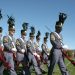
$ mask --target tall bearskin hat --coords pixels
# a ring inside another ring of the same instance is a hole
[[[1,26],[0,28],[0,32],[1,34],[3,30]]]
[[[22,24],[23,30],[27,31],[28,27],[28,23],[23,22],[25,23]]]
[[[59,16],[59,21],[63,24],[67,17],[68,16],[64,13],[60,13]]]
[[[59,28],[57,27],[62,28],[63,25],[67,17],[68,16],[64,13],[60,13],[59,16],[59,20],[57,21],[56,22],[55,28]]]
[[[33,26],[29,29],[31,29],[31,31],[29,35],[30,37],[34,37],[35,32],[35,28]]]
[[[21,30],[21,34],[26,35],[26,32],[28,28],[28,23],[25,23],[25,21],[22,25],[23,29]]]
[[[49,32],[46,32],[45,35],[44,40],[48,40],[47,39],[49,35]]]
[[[0,21],[2,18],[2,14],[0,9]],[[2,29],[3,30],[1,26],[0,28],[0,33],[2,33]]]
[[[2,18],[2,14],[0,9],[0,21]]]
[[[11,16],[9,17],[8,15],[8,21],[7,22],[9,26],[8,27],[9,29],[7,30],[15,30],[15,19]]]
[[[41,34],[39,30],[36,36],[36,39],[40,39],[40,36]]]

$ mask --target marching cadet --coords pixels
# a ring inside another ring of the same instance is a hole
[[[23,67],[23,72],[22,70],[23,74],[24,75],[30,75],[30,72],[28,68],[29,67],[28,62],[27,54],[26,41],[27,43],[26,38],[26,32],[28,28],[28,23],[24,23],[22,24],[23,28],[21,31],[21,38],[17,39],[16,43],[17,53],[17,66],[19,66],[20,62],[21,63]],[[17,67],[17,68],[18,68],[19,67]]]
[[[41,34],[39,30],[36,36],[35,49],[36,53],[34,54],[36,58],[38,64],[38,68],[39,66],[41,73],[42,71],[42,75],[43,74],[47,73],[42,69],[42,50],[40,48],[40,43],[39,45],[40,40],[40,36]]]
[[[39,54],[40,51],[41,53],[40,49],[40,45],[39,44],[40,40],[40,36],[41,34],[39,30],[36,36],[36,40],[35,44],[36,48],[36,52]]]
[[[3,46],[2,37],[2,32],[3,30],[1,26],[0,29],[0,45],[2,48],[3,50]]]
[[[0,58],[4,56],[1,54],[2,51],[3,53],[3,49],[4,47],[3,48],[2,37],[2,30],[3,30],[1,26],[0,28]],[[3,75],[4,67],[1,59],[0,61],[0,75]]]
[[[4,48],[2,40],[2,32],[3,30],[1,26],[0,28],[0,75],[3,75],[3,72],[6,67],[6,69],[10,69],[9,61],[8,63],[6,60],[4,54]]]
[[[50,57],[50,66],[48,71],[48,75],[53,75],[53,70],[56,64],[58,64],[59,67],[61,71],[62,75],[69,75],[69,74],[64,63],[62,55],[62,41],[61,43],[62,38],[60,32],[62,31],[63,21],[62,23],[63,19],[63,18],[62,16],[62,21],[60,21],[60,20],[56,22],[55,28],[55,32],[51,32],[50,35],[50,41],[52,45],[52,47]]]
[[[2,38],[2,32],[3,30],[1,26],[0,28],[0,75],[3,75],[4,68],[7,67],[5,68],[10,69],[9,63],[7,62],[6,61],[4,55],[4,50],[3,52],[4,48]],[[0,11],[0,20],[1,20],[3,16],[2,17],[1,9]]]
[[[15,44],[15,40],[13,36],[14,36],[15,31],[15,27],[14,23],[15,21],[13,17],[11,16],[12,17],[8,17],[8,22],[9,28],[8,26],[9,35],[3,37],[4,51],[4,55],[6,59],[7,62],[9,62],[11,68],[9,69],[10,73],[9,71],[10,75],[17,75],[14,69],[14,60],[12,59],[14,59],[13,55],[16,56],[13,54],[16,54],[17,48],[16,50]]]
[[[40,46],[39,41],[40,43],[40,36],[41,34],[39,30],[36,36],[36,42],[34,43],[35,47],[35,55],[38,65],[39,66],[40,66],[41,60],[41,53]]]
[[[36,74],[37,75],[41,75],[42,74],[39,67],[38,66],[36,59],[34,55],[35,50],[34,41],[34,37],[35,31],[34,27],[31,27],[31,33],[29,34],[30,38],[28,42],[27,43],[27,48],[29,60],[30,64],[31,62],[34,67]]]
[[[42,51],[44,63],[46,63],[49,67],[49,62],[48,58],[49,54],[47,43],[47,41],[49,33],[47,31],[45,34],[44,40],[43,38],[44,41],[42,45]]]

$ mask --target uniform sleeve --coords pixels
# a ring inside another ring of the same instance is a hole
[[[52,45],[54,48],[59,48],[57,49],[62,48],[61,42],[57,42],[55,36],[53,32],[50,34],[50,41]]]
[[[11,46],[9,45],[9,41],[7,36],[4,36],[3,39],[3,44],[5,49],[7,50],[11,50]]]

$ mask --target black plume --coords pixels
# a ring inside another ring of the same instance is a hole
[[[65,19],[66,21],[67,15],[64,13],[60,13],[59,16],[59,21],[63,23],[64,23]]]
[[[35,34],[35,28],[33,26],[29,29],[31,29],[31,33]]]
[[[41,35],[40,31],[38,31],[37,36],[40,36]]]
[[[0,9],[0,21],[2,18],[2,14]]]
[[[46,32],[45,35],[47,39],[49,35],[49,32]]]
[[[15,23],[15,19],[11,16],[9,17],[8,15],[8,19],[7,23],[12,26],[12,25],[16,25],[13,23]]]
[[[37,34],[36,37],[37,39],[41,34],[39,30]]]
[[[0,28],[0,33],[1,33],[3,29],[2,28],[1,26]]]
[[[23,22],[25,23],[22,24],[23,30],[27,31],[28,27],[28,23]]]

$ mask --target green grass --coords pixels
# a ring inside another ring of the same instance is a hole
[[[66,58],[65,60],[65,64],[70,74],[71,75],[75,75],[75,66],[73,66]],[[57,64],[54,70],[53,75],[61,75],[61,73]],[[47,66],[43,64],[43,68],[47,73],[48,71]],[[30,71],[32,72],[32,75],[35,75],[34,71]],[[42,75],[48,75],[46,74],[48,73],[44,74]]]
[[[74,66],[66,59],[65,58],[65,63],[70,74],[71,75],[75,75],[75,66]],[[57,64],[54,70],[53,75],[61,75],[61,73]],[[48,71],[47,66],[43,64],[42,65],[42,69],[46,71],[47,73]],[[35,75],[35,71],[31,69],[31,75]],[[4,74],[4,75],[8,75],[6,71]],[[44,74],[42,75],[48,75],[46,74],[48,73]]]

